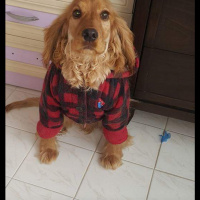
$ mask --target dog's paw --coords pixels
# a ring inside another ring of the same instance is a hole
[[[94,128],[89,129],[80,129],[83,130],[86,135],[92,133],[93,129]]]
[[[46,149],[40,152],[39,158],[41,163],[48,164],[49,164],[53,161],[55,161],[58,155],[59,154],[57,150],[52,149],[48,148],[49,149]]]
[[[118,157],[114,155],[108,155],[110,156],[102,157],[101,156],[100,162],[101,160],[101,164],[104,168],[108,169],[112,169],[114,170],[121,166],[122,164],[121,158]]]
[[[67,133],[67,127],[63,127],[59,132],[58,134],[59,136],[63,135]]]

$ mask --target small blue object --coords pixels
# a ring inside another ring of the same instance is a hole
[[[98,100],[98,108],[100,108],[104,106],[105,102],[100,98]]]
[[[101,102],[98,102],[98,108],[101,108],[102,106]]]
[[[168,139],[171,138],[171,134],[166,131],[165,130],[164,135],[160,135],[161,137],[161,144],[163,142],[167,142]]]

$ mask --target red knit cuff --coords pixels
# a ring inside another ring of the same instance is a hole
[[[103,128],[103,132],[105,137],[109,143],[114,144],[120,144],[127,140],[128,136],[128,132],[126,127],[125,127],[120,130],[116,131],[112,131],[108,130],[105,128]]]
[[[63,125],[59,126],[61,127],[55,128],[50,128],[46,127],[39,121],[37,124],[37,131],[40,137],[46,139],[52,138],[53,137],[57,135],[60,130],[61,130]]]

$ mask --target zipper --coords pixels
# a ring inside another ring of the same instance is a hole
[[[84,102],[85,106],[85,110],[83,124],[84,124],[83,127],[86,128],[87,112],[87,96],[85,86],[85,81],[83,78],[83,82],[84,96],[84,100],[85,98]]]
[[[84,119],[84,123],[83,127],[86,128],[87,112],[87,96],[85,86],[85,80],[83,80],[84,96],[84,100],[85,108]]]
[[[87,96],[85,88],[84,90],[84,94],[85,102],[84,100],[85,104],[85,111],[84,116],[85,114],[84,119],[84,128],[86,128],[87,114]]]

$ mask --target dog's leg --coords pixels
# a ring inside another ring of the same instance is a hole
[[[68,128],[70,128],[72,126],[73,122],[73,121],[68,118],[65,116],[64,115],[64,119],[63,126],[58,135],[62,135],[66,133]]]
[[[89,134],[96,128],[102,128],[102,124],[101,121],[96,122],[91,124],[86,124],[85,126],[83,125],[79,125],[79,127],[83,132],[84,130],[85,134]]]
[[[45,139],[41,138],[40,143],[40,153],[39,158],[41,162],[42,163],[49,164],[53,161],[56,160],[56,159],[58,155],[57,144],[56,139],[54,136],[53,138],[47,139]]]
[[[132,138],[133,137],[129,135],[126,141],[121,144],[116,144],[116,145],[108,143],[106,143],[104,149],[103,154],[100,160],[101,160],[101,164],[104,168],[108,169],[112,169],[114,170],[121,166],[122,164],[122,160],[121,160],[123,155],[122,150],[124,148],[129,146],[133,144]]]
[[[93,124],[88,124],[84,125],[81,125],[79,126],[82,131],[84,131],[85,134],[90,134],[94,129],[95,128]]]

